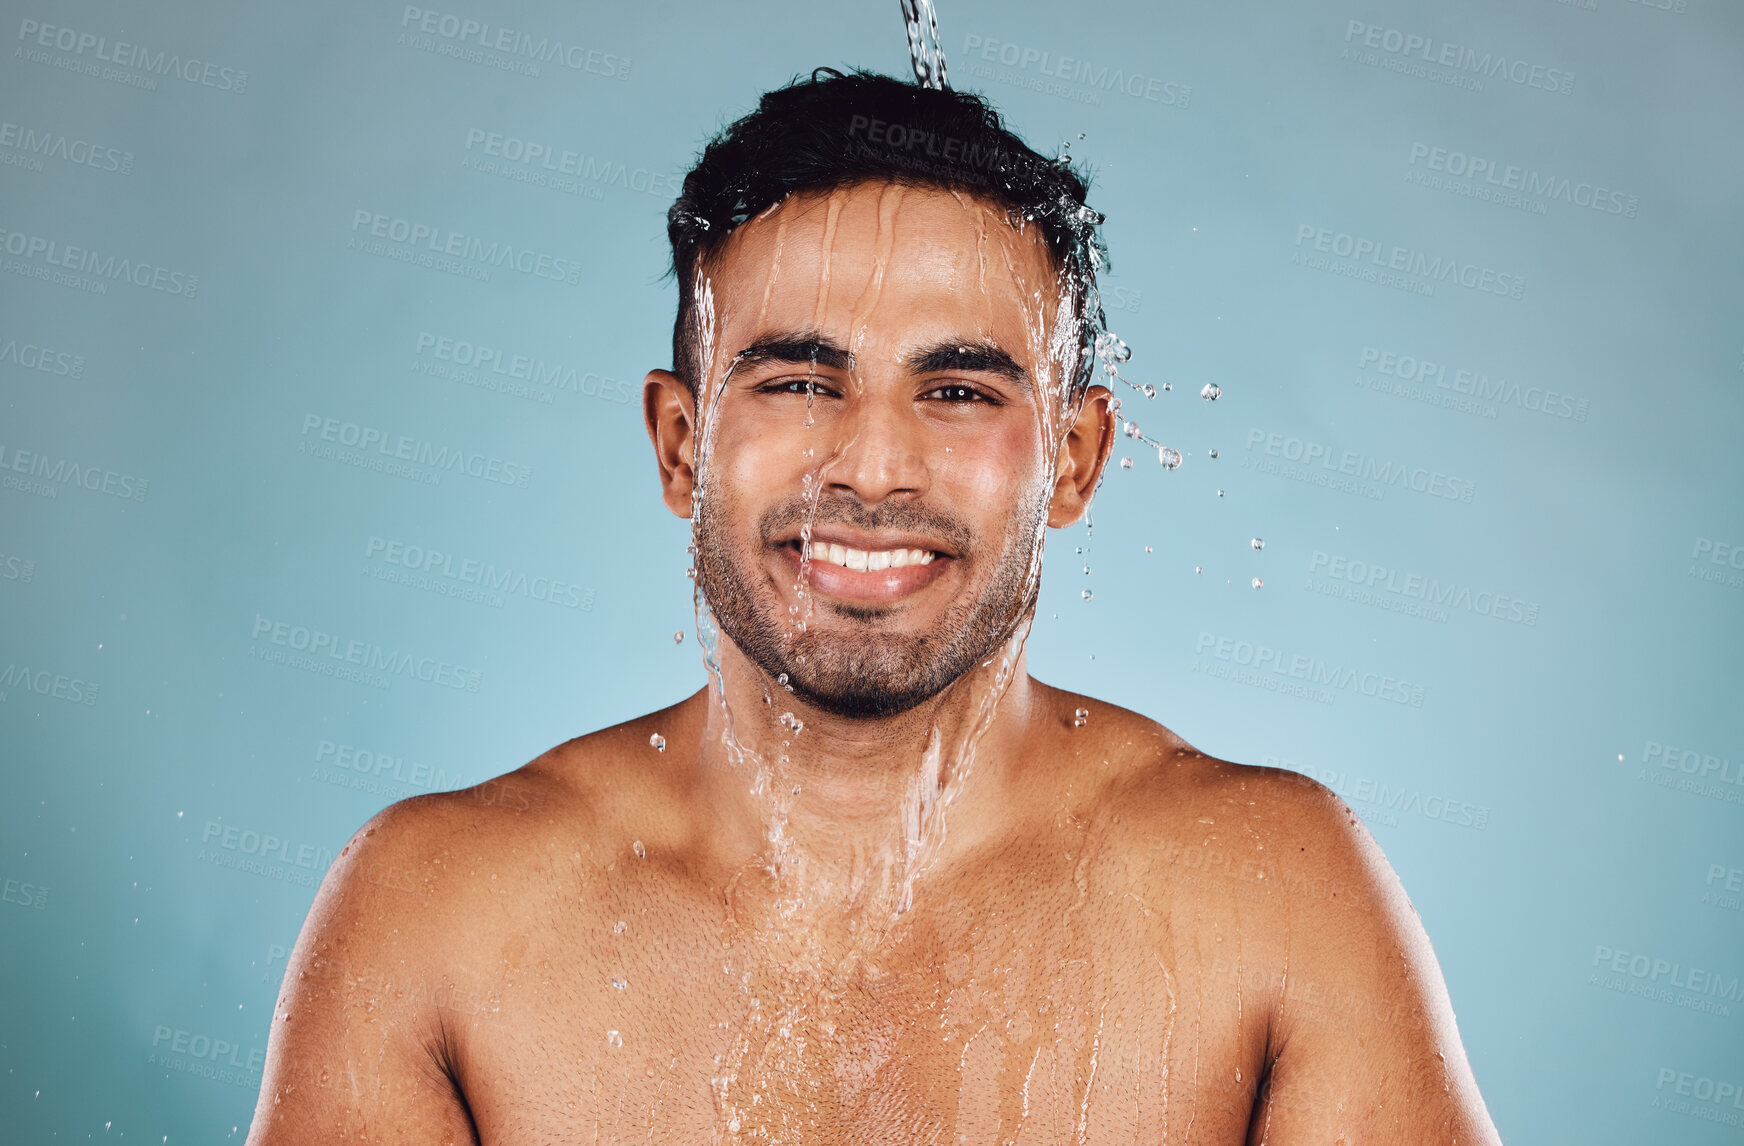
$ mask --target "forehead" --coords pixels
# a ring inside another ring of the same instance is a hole
[[[764,329],[813,329],[834,335],[861,352],[900,351],[901,347],[945,336],[992,339],[1026,364],[1039,350],[1045,318],[1057,303],[1058,290],[1053,263],[1039,227],[1015,228],[997,203],[951,191],[878,182],[794,195],[737,230],[714,259],[710,269],[727,351]]]

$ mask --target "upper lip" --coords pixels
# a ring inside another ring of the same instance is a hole
[[[955,557],[955,553],[936,539],[915,533],[872,533],[840,525],[814,525],[811,532],[811,542],[814,546],[822,544],[837,544],[845,548],[871,552],[911,549],[932,552],[944,557]],[[801,541],[800,531],[796,529],[777,538],[775,545],[782,546]]]

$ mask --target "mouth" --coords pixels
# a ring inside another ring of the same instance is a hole
[[[813,563],[825,562],[859,572],[877,572],[890,568],[930,564],[939,557],[938,552],[930,549],[900,548],[868,551],[831,542],[815,541],[809,548]]]
[[[955,563],[957,557],[923,538],[894,538],[886,540],[867,537],[825,536],[819,531],[810,541],[806,583],[819,595],[859,604],[896,602],[931,585]],[[776,544],[794,576],[799,575],[806,545],[797,537]]]

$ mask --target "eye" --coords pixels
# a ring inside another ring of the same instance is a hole
[[[807,395],[808,391],[815,396],[825,397],[836,396],[836,392],[817,376],[805,376],[789,378],[777,378],[761,384],[758,388],[758,393]]]
[[[972,386],[961,383],[952,383],[937,387],[923,394],[923,399],[943,401],[952,403],[975,402],[983,402],[998,404],[994,399]]]

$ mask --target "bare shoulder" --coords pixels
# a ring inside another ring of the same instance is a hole
[[[1194,919],[1241,918],[1248,941],[1245,957],[1270,1010],[1266,1086],[1268,1141],[1287,1144],[1348,1136],[1350,1141],[1499,1142],[1466,1057],[1435,951],[1397,875],[1364,824],[1338,795],[1311,777],[1280,769],[1239,764],[1203,753],[1158,723],[1117,707],[1072,697],[1074,707],[1089,710],[1082,732],[1102,723],[1103,733],[1092,739],[1104,778],[1101,801],[1126,854],[1147,857],[1140,870],[1160,897],[1180,905],[1190,899]]]
[[[520,920],[532,927],[554,902],[576,903],[595,874],[609,865],[615,823],[628,807],[658,808],[667,779],[658,767],[625,768],[625,758],[637,750],[658,756],[648,744],[647,726],[678,721],[682,705],[562,743],[519,768],[468,788],[418,796],[388,806],[363,825],[337,855],[314,902],[290,963],[301,975],[364,988],[363,977],[395,974],[420,983],[449,980],[489,961],[486,947],[505,922]]]
[[[561,744],[521,768],[466,789],[420,796],[394,804],[368,820],[341,850],[324,880],[288,963],[273,1021],[253,1142],[273,1144],[340,1140],[343,1129],[366,1123],[397,1126],[407,1141],[474,1141],[456,1078],[473,1028],[496,1010],[504,985],[532,943],[548,938],[555,923],[584,916],[609,858],[600,855],[614,817],[637,799],[657,804],[662,771],[622,766],[638,741],[649,752],[647,725],[677,718],[669,710]],[[366,1085],[358,1083],[358,1064],[369,1064]]]
[[[1285,769],[1242,764],[1207,753],[1161,723],[1120,706],[1042,686],[1049,706],[1074,718],[1081,712],[1084,726],[1071,728],[1062,738],[1103,801],[1121,808],[1121,819],[1137,831],[1159,833],[1163,839],[1183,833],[1226,842],[1232,851],[1265,850],[1281,863],[1287,850],[1291,866],[1329,877],[1350,878],[1385,861],[1366,829],[1342,798],[1314,778]]]
[[[359,895],[381,912],[397,901],[427,916],[439,901],[458,897],[455,908],[465,910],[468,890],[525,864],[550,863],[560,847],[572,863],[585,865],[612,822],[628,808],[658,809],[674,784],[662,752],[650,742],[650,728],[668,728],[680,736],[687,722],[684,703],[561,743],[514,770],[466,788],[411,797],[387,807],[360,828],[337,857],[322,894]]]
[[[310,910],[293,961],[301,958],[305,974],[340,957],[347,966],[393,965],[408,973],[438,973],[463,960],[477,920],[500,913],[505,895],[523,898],[536,889],[523,877],[528,867],[548,867],[554,840],[566,841],[576,860],[583,860],[611,765],[627,735],[624,725],[564,742],[525,765],[468,788],[411,797],[378,811],[339,851]]]
[[[1206,753],[1163,725],[1140,714],[1088,698],[1062,694],[1074,711],[1085,710],[1089,767],[1096,768],[1098,799],[1124,850],[1144,854],[1152,878],[1209,900],[1244,903],[1253,917],[1303,938],[1323,936],[1329,947],[1421,930],[1415,911],[1388,860],[1363,823],[1340,796],[1312,777],[1284,769],[1242,764]]]

